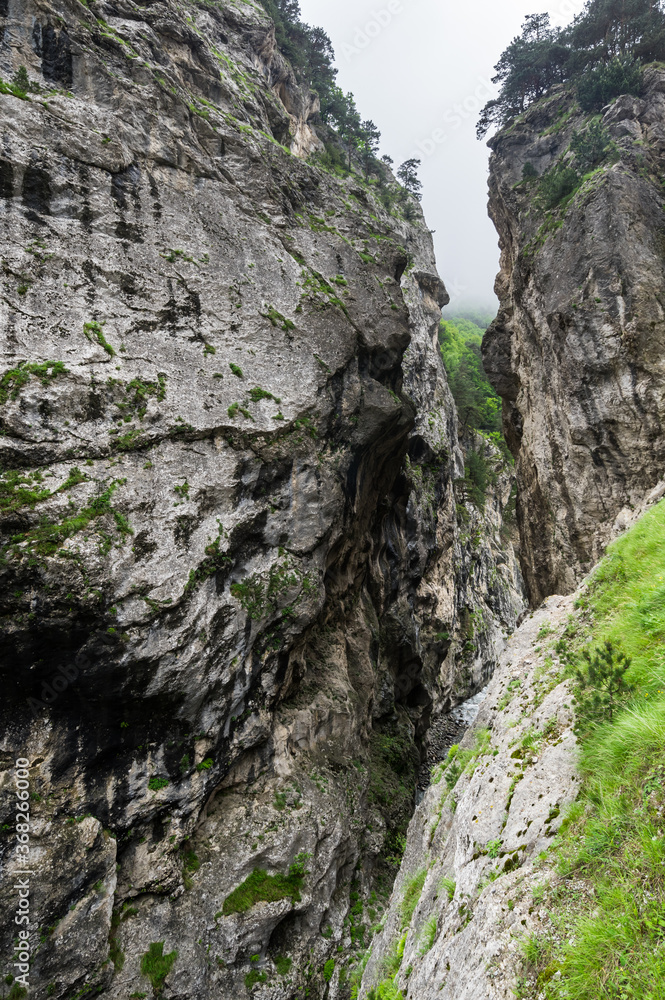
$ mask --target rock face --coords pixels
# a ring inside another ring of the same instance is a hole
[[[520,626],[508,642],[472,730],[465,736],[454,760],[441,767],[410,824],[406,851],[385,925],[374,945],[359,995],[364,998],[375,983],[385,976],[386,962],[401,940],[402,964],[395,983],[404,996],[425,1000],[510,1000],[522,967],[518,938],[541,929],[548,915],[534,903],[532,887],[546,877],[537,856],[548,848],[562,821],[565,807],[576,799],[580,779],[576,772],[574,717],[568,685],[556,660],[548,667],[540,650],[541,629],[560,634],[574,608],[574,598],[552,596]],[[404,896],[415,883],[417,903],[411,917],[405,916]]]
[[[484,340],[484,361],[492,382],[504,401],[504,428],[516,461],[522,566],[532,600],[537,603],[547,594],[571,591],[601,553],[618,515],[630,508],[660,479],[665,459],[665,315],[663,305],[664,215],[661,181],[665,151],[665,75],[661,68],[646,69],[644,97],[622,97],[603,110],[602,123],[615,144],[602,165],[590,173],[569,204],[547,213],[537,207],[533,183],[521,182],[524,165],[529,162],[539,175],[568,156],[572,134],[589,123],[565,92],[554,92],[493,139],[490,175],[490,213],[500,234],[502,258],[496,289],[501,301],[500,314]]]
[[[253,3],[100,2],[9,0],[0,6],[0,71],[7,81],[25,65],[31,88],[2,87],[0,180],[3,268],[0,415],[2,757],[3,955],[12,952],[15,855],[13,765],[18,756],[31,762],[31,994],[37,998],[97,994],[119,1000],[163,987],[164,998],[293,997],[305,985],[311,996],[344,996],[339,960],[364,936],[351,893],[361,906],[411,809],[422,743],[430,718],[483,686],[522,605],[520,576],[502,519],[512,484],[500,475],[482,513],[464,500],[456,417],[435,341],[441,305],[446,301],[425,222],[389,215],[360,176],[341,178],[304,159],[322,146],[310,121],[318,106],[276,50],[273,23]]]

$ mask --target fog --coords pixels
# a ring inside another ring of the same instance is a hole
[[[493,68],[503,50],[520,29],[525,15],[548,11],[555,25],[567,24],[583,7],[582,0],[502,0],[475,0],[463,4],[447,0],[300,0],[303,21],[325,28],[335,47],[339,86],[354,94],[361,117],[373,120],[382,132],[381,152],[391,155],[397,165],[413,155],[422,160],[423,206],[428,224],[433,231],[439,270],[450,292],[452,311],[467,306],[497,307],[493,289],[499,256],[496,232],[487,214],[487,165],[489,153],[484,141],[476,140],[475,127],[480,109],[497,90],[491,84]]]

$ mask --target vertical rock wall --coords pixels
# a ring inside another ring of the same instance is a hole
[[[491,141],[490,213],[500,234],[502,261],[496,288],[501,300],[500,314],[484,340],[484,357],[489,376],[504,401],[504,426],[516,463],[523,572],[534,603],[551,593],[569,591],[598,559],[619,515],[624,517],[662,477],[665,449],[662,420],[665,409],[663,270],[663,209],[662,188],[665,81],[661,67],[648,67],[643,98],[621,97],[603,110],[602,125],[612,142],[603,161],[589,173],[575,194],[550,211],[543,208],[536,181],[522,181],[523,166],[529,162],[539,176],[558,163],[569,162],[572,135],[587,128],[590,118],[581,112],[570,94],[556,90]]]
[[[24,65],[32,85],[26,94],[6,84],[0,98],[2,260],[0,410],[2,765],[2,955],[13,953],[13,761],[28,758],[32,793],[31,996],[72,998],[93,991],[119,1000],[163,987],[163,997],[239,997],[256,988],[271,997],[344,995],[339,960],[362,943],[363,906],[410,815],[422,741],[431,715],[477,689],[492,672],[499,644],[521,607],[520,582],[509,540],[499,534],[511,484],[501,479],[484,515],[464,508],[454,484],[464,475],[455,414],[435,341],[441,305],[446,301],[425,222],[388,214],[361,177],[337,178],[306,158],[322,147],[310,120],[317,106],[276,49],[272,23],[254,3],[98,2],[11,0],[0,11],[0,72],[6,82]]]

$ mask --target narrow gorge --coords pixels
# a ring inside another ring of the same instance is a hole
[[[500,310],[483,339],[484,370],[502,402],[504,439],[464,417],[447,358],[440,312],[449,300],[413,181],[377,154],[371,129],[335,84],[320,36],[282,19],[288,5],[237,0],[0,0],[0,214],[2,229],[0,416],[1,923],[2,997],[311,1000],[467,1000],[588,995],[542,992],[565,980],[565,960],[552,950],[535,961],[515,942],[548,926],[545,903],[528,892],[586,788],[578,764],[582,694],[573,686],[577,664],[603,622],[602,585],[584,581],[614,537],[647,532],[644,552],[662,541],[663,437],[665,68],[651,59],[640,90],[591,112],[560,82],[491,139],[490,212],[501,239]],[[450,711],[476,695],[479,719],[452,749]],[[539,191],[579,159],[574,189],[550,204]],[[662,645],[663,587],[655,582],[652,635]],[[594,128],[600,137],[586,171],[575,143]],[[630,688],[656,700],[660,673]],[[613,582],[632,580],[628,556]]]

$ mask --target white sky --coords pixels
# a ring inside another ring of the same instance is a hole
[[[496,306],[493,287],[499,256],[496,232],[487,215],[487,147],[474,137],[478,111],[494,93],[490,83],[494,66],[507,44],[518,34],[526,14],[549,11],[555,24],[566,24],[583,8],[583,0],[456,0],[300,0],[303,21],[325,28],[335,47],[339,86],[354,93],[361,117],[373,120],[382,133],[381,152],[390,154],[397,165],[415,153],[422,161],[420,176],[424,186],[423,208],[430,228],[436,230],[434,237],[439,270],[451,294],[453,310],[468,305]]]

